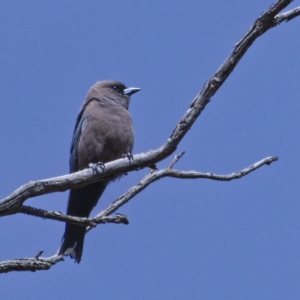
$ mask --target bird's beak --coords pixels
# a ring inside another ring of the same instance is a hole
[[[130,96],[135,93],[141,90],[140,88],[130,87],[132,88],[126,88],[123,92],[124,94]]]

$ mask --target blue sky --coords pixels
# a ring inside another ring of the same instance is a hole
[[[300,62],[299,18],[272,29],[255,42],[179,146],[177,152],[187,151],[176,165],[177,169],[227,174],[241,169],[267,156],[278,155],[279,161],[242,179],[227,183],[204,180],[163,179],[150,186],[119,211],[129,217],[129,226],[110,224],[99,226],[87,235],[82,262],[78,265],[68,258],[48,271],[32,273],[11,273],[2,275],[1,294],[3,299],[115,299],[119,297],[123,299],[299,299],[300,253],[299,160]],[[5,197],[21,185],[30,181],[62,175],[68,172],[69,149],[76,116],[89,87],[98,80],[117,79],[129,86],[139,86],[143,90],[132,97],[130,109],[135,129],[134,154],[157,148],[166,140],[194,97],[231,52],[234,45],[250,27],[258,16],[272,4],[270,0],[242,1],[201,1],[38,1],[3,1],[0,11],[0,93],[2,98],[0,112],[1,160],[2,169],[0,197]],[[1,260],[34,256],[41,249],[46,257],[53,255],[59,247],[65,224],[19,214],[1,218]],[[93,213],[98,212],[136,183],[146,174],[147,170],[132,173],[109,186]],[[25,203],[40,208],[65,212],[68,196],[66,191],[32,199]],[[158,165],[161,169],[169,164],[170,158]],[[300,1],[293,1],[289,8],[300,6]]]

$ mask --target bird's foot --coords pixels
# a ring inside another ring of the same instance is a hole
[[[105,166],[103,162],[99,162],[95,163],[90,163],[88,166],[92,169],[93,173],[94,174],[98,174],[105,170]]]
[[[127,154],[122,154],[122,158],[126,158],[130,161],[128,162],[131,162],[133,161],[133,157],[132,153],[125,153]]]

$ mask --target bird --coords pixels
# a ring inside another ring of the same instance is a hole
[[[128,111],[130,96],[141,90],[133,87],[128,88],[121,82],[114,80],[107,81],[98,81],[89,90],[77,117],[70,150],[70,173],[76,172],[89,167],[90,164],[105,163],[118,159],[127,155],[131,155],[134,141],[134,134],[131,116]],[[88,217],[111,180],[103,180],[78,188],[70,189],[67,210],[68,215],[80,217]],[[66,223],[65,230],[62,240],[61,246],[57,254],[69,256],[74,259],[76,263],[80,263],[83,251],[84,240],[87,227]]]

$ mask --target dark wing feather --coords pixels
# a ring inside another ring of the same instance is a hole
[[[84,113],[87,106],[91,101],[96,100],[98,99],[94,98],[91,98],[84,103],[78,116],[76,120],[73,136],[71,144],[70,153],[70,162],[69,160],[70,168],[70,173],[78,171],[78,148],[81,135],[82,131],[82,126],[84,122],[85,118]]]

